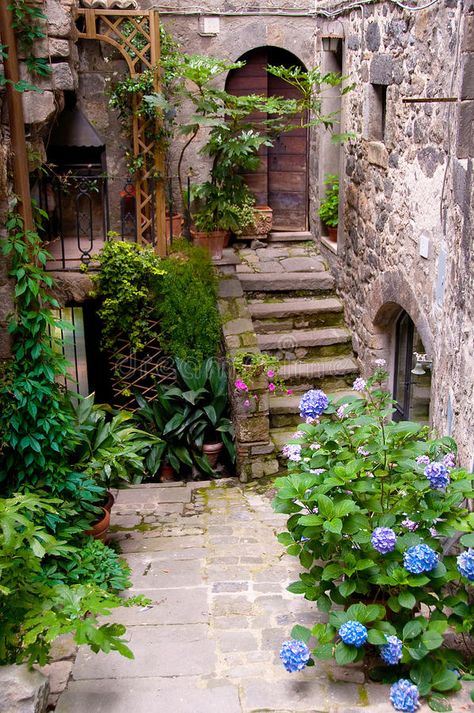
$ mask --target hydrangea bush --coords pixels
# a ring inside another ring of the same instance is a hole
[[[276,481],[275,511],[288,514],[287,530],[278,536],[290,554],[299,558],[303,572],[287,589],[316,603],[317,608],[327,616],[327,623],[318,623],[311,629],[297,625],[291,634],[305,646],[314,640],[313,658],[334,659],[340,666],[365,659],[372,678],[393,683],[390,699],[397,710],[414,711],[418,706],[418,696],[426,697],[433,710],[451,710],[443,693],[460,688],[459,677],[468,672],[468,655],[446,647],[446,632],[460,633],[468,647],[474,627],[473,604],[474,562],[474,516],[465,505],[474,496],[472,476],[456,466],[455,443],[451,438],[433,438],[428,427],[412,422],[391,420],[394,402],[382,386],[388,375],[380,366],[369,380],[357,379],[354,385],[355,395],[335,402],[320,391],[309,391],[301,400],[302,423],[283,452],[288,456],[288,475]]]

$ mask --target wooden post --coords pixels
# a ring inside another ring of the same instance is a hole
[[[23,107],[21,94],[12,86],[20,80],[15,36],[12,24],[13,20],[11,12],[8,8],[8,2],[0,1],[0,35],[2,43],[7,46],[7,56],[3,59],[4,73],[7,80],[6,88],[9,118],[13,172],[14,189],[19,201],[19,210],[25,230],[34,230],[29,181],[28,160],[26,146]]]
[[[155,173],[154,212],[155,249],[158,254],[163,257],[167,254],[166,228],[165,179],[165,163],[164,150],[159,144],[155,144],[153,153]],[[161,83],[158,65],[160,52],[159,13],[155,10],[151,10],[149,18],[150,26],[150,35],[153,40],[151,47],[151,58],[154,74],[154,87],[155,91],[159,92],[161,88]],[[157,134],[161,126],[161,121],[155,119],[155,130]]]

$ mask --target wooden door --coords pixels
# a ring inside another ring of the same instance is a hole
[[[261,164],[256,172],[244,175],[247,183],[254,194],[259,204],[268,204],[273,210],[273,231],[306,231],[308,223],[307,209],[308,203],[308,161],[307,156],[308,148],[307,129],[298,129],[281,136],[271,148],[263,147],[260,151]],[[265,47],[251,51],[241,58],[247,63],[243,68],[229,74],[226,87],[229,92],[239,95],[255,93],[293,98],[297,96],[297,91],[282,80],[267,73],[265,67],[269,64],[291,66],[299,63],[296,57],[285,51],[277,48]]]

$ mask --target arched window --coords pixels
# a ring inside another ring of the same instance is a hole
[[[412,320],[406,311],[402,311],[397,319],[395,329],[395,344],[393,390],[393,396],[396,410],[393,417],[396,421],[409,420],[424,423],[429,421],[430,396],[431,388],[431,363],[428,359],[421,339]],[[425,355],[425,358],[417,359],[417,355]]]

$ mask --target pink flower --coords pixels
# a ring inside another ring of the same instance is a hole
[[[243,406],[246,408],[250,407],[250,402],[247,398],[243,403]]]
[[[287,389],[287,395],[292,395],[293,393],[293,389]]]
[[[235,388],[240,391],[248,391],[248,386],[241,380],[239,379],[234,382],[234,384]]]
[[[269,383],[268,388],[268,389],[270,392],[274,392],[276,388],[275,384],[271,383]]]
[[[270,370],[267,371],[267,377],[271,379],[272,378],[274,377],[275,373],[274,371],[270,369]]]

